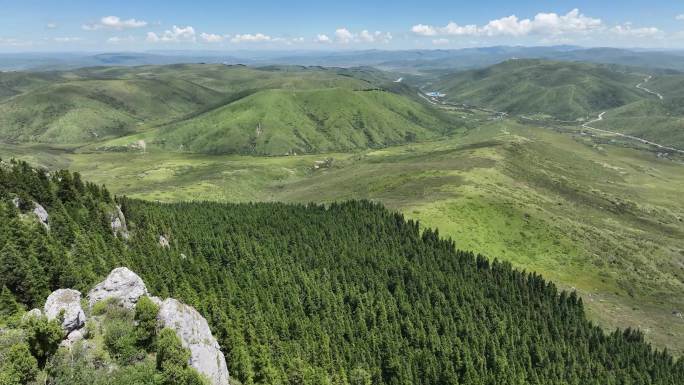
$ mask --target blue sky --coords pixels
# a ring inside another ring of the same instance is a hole
[[[475,46],[576,44],[586,46],[642,47],[651,48],[684,48],[684,2],[671,0],[633,1],[441,1],[313,1],[251,1],[243,2],[208,0],[181,1],[131,0],[75,0],[68,1],[0,0],[0,52],[31,51],[130,51],[191,49],[232,51],[241,49],[307,50],[442,48],[458,48]]]

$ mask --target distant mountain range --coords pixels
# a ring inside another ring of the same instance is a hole
[[[383,69],[404,72],[419,72],[443,69],[469,69],[485,67],[512,58],[534,58],[564,61],[581,61],[661,69],[684,70],[684,51],[666,51],[636,50],[613,48],[589,48],[574,46],[561,45],[544,47],[520,47],[502,46],[471,48],[448,50],[400,50],[394,51],[374,50],[352,51],[233,51],[229,52],[213,51],[170,51],[91,53],[34,53],[0,54],[0,70],[42,70],[69,69],[92,66],[126,65],[126,66],[175,64],[184,63],[216,63],[265,65],[270,64],[314,65],[347,67],[362,66],[372,66]]]

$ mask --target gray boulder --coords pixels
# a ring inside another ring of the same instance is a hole
[[[48,219],[49,217],[48,213],[43,206],[35,202],[34,203],[34,208],[33,212],[35,216],[39,219],[40,223],[47,229],[49,229]]]
[[[115,213],[110,214],[111,223],[110,224],[113,231],[115,235],[120,237],[125,240],[129,238],[129,235],[125,217],[121,209],[117,204]]]
[[[56,319],[64,310],[64,319],[61,325],[67,334],[84,326],[86,318],[81,306],[81,292],[71,289],[59,289],[50,294],[47,299],[44,308],[44,312],[49,320]]]
[[[135,305],[140,297],[149,295],[144,282],[137,274],[125,267],[120,267],[112,270],[105,280],[97,285],[88,293],[89,303],[89,307],[93,307],[96,303],[111,298],[117,298],[125,308],[132,309]]]
[[[60,346],[70,348],[78,341],[82,341],[85,337],[84,329],[79,329],[71,332],[67,335],[66,339],[63,340],[60,344]]]
[[[170,298],[163,301],[160,307],[158,318],[159,323],[164,327],[173,329],[179,337],[184,347],[190,349],[191,355],[189,364],[199,372],[209,378],[213,385],[229,385],[229,374],[224,356],[217,341],[213,336],[205,318],[191,306],[183,304],[175,299]]]

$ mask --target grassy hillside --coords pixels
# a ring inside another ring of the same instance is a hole
[[[134,132],[141,125],[157,121],[165,121],[182,116],[212,103],[221,98],[220,93],[181,80],[171,81],[162,81],[142,79],[130,80],[115,80],[78,80],[56,83],[13,97],[0,104],[0,134],[5,140],[28,142],[32,141],[56,143],[81,143]]]
[[[659,144],[684,150],[684,75],[680,73],[659,73],[643,79],[639,82],[640,86],[652,91],[652,93],[639,89],[643,99],[613,109],[607,110],[603,120],[592,123],[592,127],[627,134],[652,141]]]
[[[384,146],[429,138],[449,132],[454,126],[449,119],[416,99],[417,91],[379,92],[394,76],[371,68],[331,69],[316,67],[274,66],[255,68],[237,65],[186,65],[127,67],[99,67],[47,74],[15,73],[1,75],[0,90],[5,97],[0,100],[0,139],[9,142],[42,142],[56,144],[97,143],[126,136],[122,139],[97,146],[122,149],[141,138],[167,149],[214,153],[251,153],[277,155],[294,152],[312,152]]]
[[[604,120],[592,124],[594,127],[627,134],[684,150],[684,115],[683,111],[684,95],[680,98],[659,100],[654,98],[632,103],[609,111],[604,115]]]
[[[548,115],[560,119],[572,120],[585,117],[604,110],[617,107],[644,98],[634,86],[642,80],[643,76],[616,71],[607,67],[583,63],[552,62],[537,60],[519,59],[521,60],[509,60],[485,69],[467,71],[442,77],[433,87],[447,94],[446,99],[455,102],[488,107],[513,114],[537,114]]]
[[[37,72],[33,73],[17,72],[0,72],[0,102],[13,96],[59,81],[63,80],[63,75],[55,72]]]
[[[202,153],[239,153],[277,155],[379,147],[436,137],[452,131],[455,125],[438,112],[426,106],[399,95],[379,90],[359,91],[341,88],[332,88],[303,91],[291,91],[283,89],[260,91],[219,108],[183,121],[162,127],[148,134],[139,135],[150,143],[172,150],[182,149]]]

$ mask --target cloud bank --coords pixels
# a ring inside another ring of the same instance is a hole
[[[106,29],[115,30],[119,30],[139,28],[145,27],[149,24],[146,21],[138,20],[132,18],[124,20],[117,16],[106,16],[101,18],[99,22],[95,23],[85,24],[82,27],[82,29],[90,31]]]

